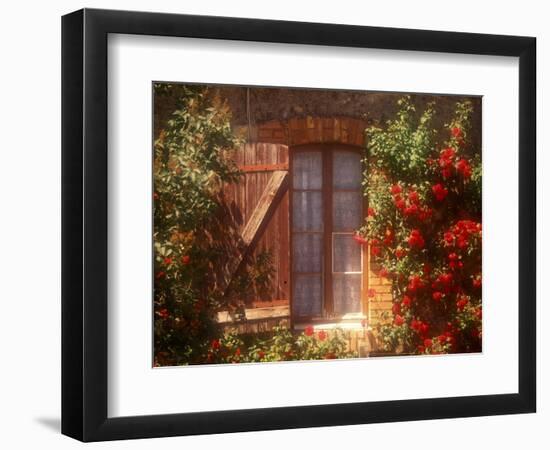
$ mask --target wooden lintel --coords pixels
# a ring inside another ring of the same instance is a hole
[[[245,173],[260,172],[277,171],[282,170],[288,170],[288,163],[282,163],[278,164],[269,164],[247,165],[242,165],[238,167],[240,171]]]

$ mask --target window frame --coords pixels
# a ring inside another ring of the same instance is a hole
[[[335,234],[349,234],[349,231],[333,231],[333,192],[348,191],[347,189],[333,189],[333,154],[338,151],[354,152],[363,157],[364,149],[359,146],[335,143],[313,143],[289,147],[289,269],[290,291],[289,300],[291,323],[293,327],[297,325],[342,322],[356,322],[367,318],[368,312],[368,305],[366,301],[366,293],[368,289],[368,253],[365,247],[361,247],[361,272],[353,272],[361,275],[360,312],[339,314],[334,312],[333,283],[333,240]],[[321,315],[300,316],[296,315],[293,308],[295,279],[293,265],[293,255],[294,237],[293,224],[294,162],[294,155],[301,152],[321,152],[322,158],[322,187],[323,221],[322,242],[323,254],[321,268],[322,296]],[[369,200],[362,194],[361,211],[361,217],[365,218]],[[362,160],[361,170],[365,171],[365,165]],[[353,188],[348,190],[356,192]]]

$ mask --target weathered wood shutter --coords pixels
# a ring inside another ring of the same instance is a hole
[[[288,301],[290,292],[289,273],[289,233],[288,168],[289,154],[287,145],[260,143],[248,143],[236,152],[235,161],[243,173],[238,183],[227,184],[224,188],[224,197],[241,238],[238,251],[226,267],[224,284],[226,288],[247,255],[255,255],[267,250],[271,252],[274,270],[271,286],[271,297],[257,300],[272,301]]]

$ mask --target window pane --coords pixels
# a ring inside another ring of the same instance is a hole
[[[293,188],[298,190],[307,189],[322,189],[322,152],[301,152],[299,153],[295,153],[293,159]]]
[[[353,238],[353,234],[333,234],[333,272],[361,272],[361,246]]]
[[[322,259],[323,255],[322,248],[322,234],[293,234],[293,272],[321,272],[322,268]]]
[[[333,192],[333,231],[352,231],[357,229],[361,225],[362,219],[362,196],[360,192]]]
[[[302,275],[296,274],[294,277],[294,285],[292,303],[293,314],[297,316],[317,316],[321,314],[322,298],[322,286],[321,275]]]
[[[361,312],[361,274],[346,275],[340,274],[333,274],[333,289],[334,311],[340,314]]]
[[[342,151],[334,152],[333,161],[333,187],[336,189],[360,189],[361,185],[362,174],[361,155],[355,152]]]
[[[322,192],[295,192],[293,194],[293,231],[323,231],[323,217]]]

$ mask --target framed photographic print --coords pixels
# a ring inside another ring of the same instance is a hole
[[[535,130],[535,38],[87,9],[62,17],[63,168],[62,433],[84,441],[91,441],[535,412],[536,395],[535,326]]]

